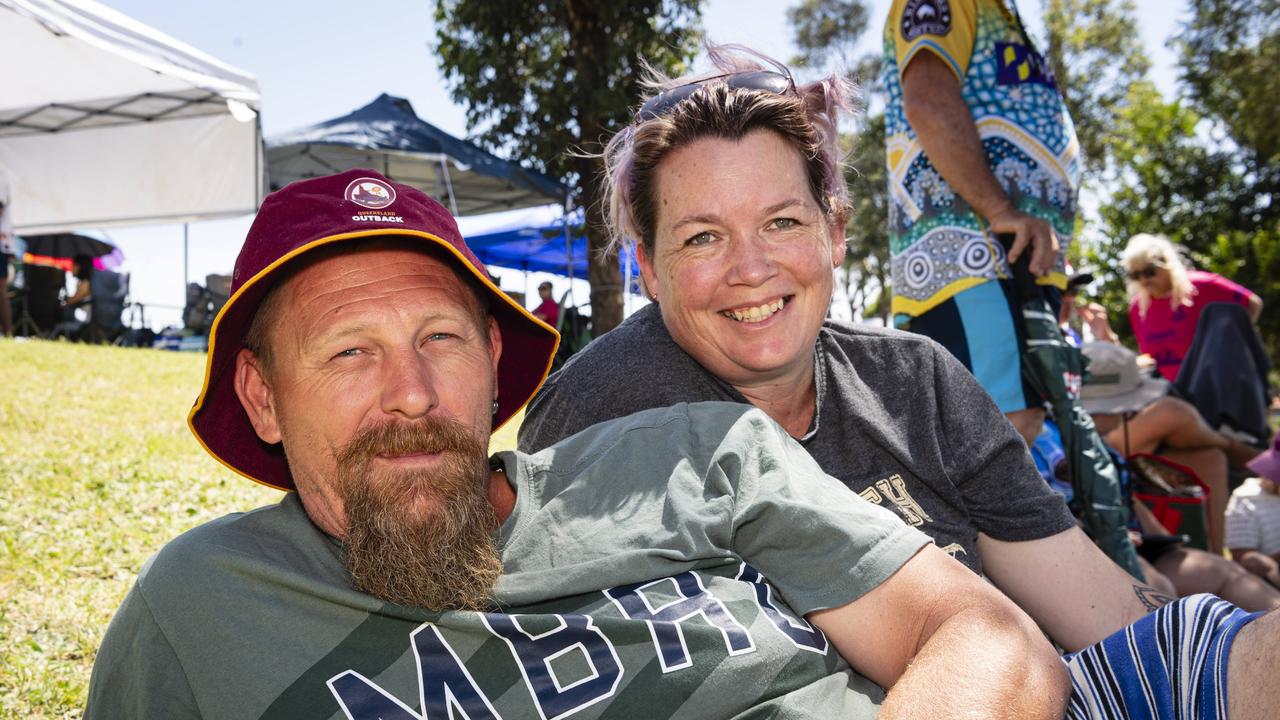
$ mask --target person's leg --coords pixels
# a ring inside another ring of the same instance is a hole
[[[0,332],[6,337],[13,337],[14,331],[11,308],[9,299],[8,276],[9,255],[0,252]]]
[[[1194,407],[1182,400],[1171,397],[1162,397],[1145,406],[1126,423],[1108,423],[1106,437],[1107,443],[1122,454],[1125,450],[1125,435],[1127,431],[1129,453],[1152,453],[1163,446],[1181,449],[1194,449],[1206,447],[1225,449],[1228,444],[1227,439],[1206,424]]]
[[[1280,683],[1275,682],[1276,669],[1280,666],[1280,613],[1272,612],[1247,624],[1237,635],[1232,645],[1227,666],[1227,694],[1230,720],[1274,720],[1280,708]]]
[[[1032,445],[1041,432],[1045,418],[1045,411],[1040,408],[1027,408],[1022,410],[1006,413],[1005,416],[1024,439],[1028,446]]]
[[[1234,556],[1240,565],[1253,574],[1265,580],[1276,588],[1280,588],[1280,564],[1274,558],[1258,552],[1248,552],[1242,556],[1233,551]]]
[[[1221,556],[1194,549],[1182,547],[1165,552],[1156,560],[1155,567],[1172,582],[1179,596],[1207,593],[1215,594],[1247,611],[1267,611],[1280,609],[1280,592],[1239,565]]]
[[[1143,571],[1147,585],[1170,597],[1178,597],[1177,589],[1171,581],[1142,556],[1140,554],[1139,559],[1139,563]]]
[[[1165,449],[1161,455],[1194,471],[1199,478],[1208,488],[1208,513],[1210,524],[1209,542],[1211,552],[1222,554],[1225,528],[1225,508],[1229,498],[1228,483],[1228,465],[1225,453],[1215,448],[1201,448],[1199,449]]]

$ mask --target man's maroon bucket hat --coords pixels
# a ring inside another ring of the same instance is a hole
[[[295,487],[281,446],[269,445],[258,438],[233,388],[236,360],[259,306],[285,265],[318,247],[361,238],[388,236],[420,240],[452,260],[458,273],[470,273],[489,294],[490,312],[500,325],[503,349],[498,368],[498,407],[492,429],[498,429],[530,400],[547,376],[560,339],[556,331],[533,316],[494,285],[484,267],[466,245],[448,211],[420,190],[390,181],[372,170],[357,169],[339,174],[295,182],[265,198],[235,263],[230,298],[216,317],[212,327],[203,389],[188,417],[188,425],[206,450],[221,462],[249,479],[287,491]]]

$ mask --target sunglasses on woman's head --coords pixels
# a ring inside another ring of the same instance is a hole
[[[1132,280],[1149,279],[1155,277],[1155,276],[1160,268],[1158,265],[1149,265],[1145,267],[1128,272],[1128,278]]]
[[[772,71],[746,71],[734,73],[726,73],[705,78],[661,92],[643,104],[636,115],[637,121],[646,121],[666,115],[681,102],[689,97],[700,88],[712,82],[723,82],[730,90],[743,89],[768,91],[779,95],[797,92],[791,74]]]

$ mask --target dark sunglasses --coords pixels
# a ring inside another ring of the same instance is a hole
[[[1149,279],[1155,277],[1161,266],[1156,265],[1148,265],[1146,267],[1128,272],[1128,278],[1131,280]]]
[[[795,84],[790,74],[771,71],[748,71],[744,72],[721,74],[699,80],[664,91],[645,102],[638,111],[636,117],[638,121],[645,121],[660,117],[668,113],[681,102],[689,97],[701,87],[714,82],[723,82],[730,90],[743,89],[768,91],[779,95],[796,92]]]

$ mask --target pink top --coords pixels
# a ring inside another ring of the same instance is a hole
[[[545,299],[533,312],[542,314],[545,318],[547,323],[553,327],[557,325],[560,310],[558,304],[552,299]]]
[[[1201,311],[1207,305],[1214,302],[1227,302],[1247,306],[1251,293],[1246,288],[1216,274],[1200,271],[1188,271],[1188,276],[1195,290],[1192,296],[1192,305],[1173,308],[1169,299],[1152,299],[1145,318],[1140,317],[1136,298],[1130,305],[1129,317],[1141,352],[1153,356],[1160,374],[1170,381],[1174,381],[1184,358],[1191,345]]]

